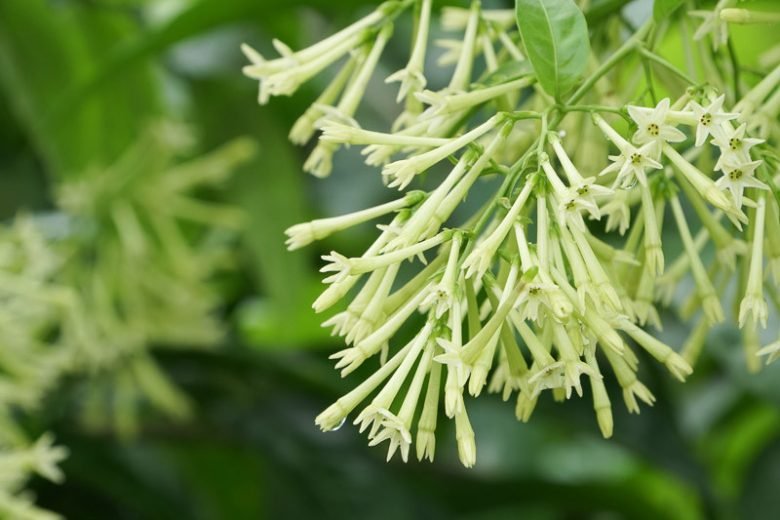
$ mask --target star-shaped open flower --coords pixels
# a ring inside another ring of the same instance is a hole
[[[719,179],[715,183],[717,187],[723,190],[729,190],[733,197],[734,202],[737,208],[741,208],[743,203],[745,188],[755,188],[765,190],[770,190],[767,185],[755,178],[754,173],[757,167],[761,165],[762,161],[741,162],[726,163],[723,167],[724,175]]]
[[[715,138],[723,137],[722,123],[738,118],[739,114],[733,113],[728,113],[723,111],[723,104],[725,99],[725,95],[721,95],[710,103],[706,108],[693,101],[689,103],[690,110],[694,113],[697,121],[695,146],[702,146],[709,135]]]
[[[614,162],[607,167],[598,175],[604,175],[613,171],[619,172],[613,184],[613,190],[615,187],[628,188],[634,185],[638,181],[642,186],[647,186],[647,178],[645,172],[647,168],[661,169],[662,165],[651,157],[656,147],[655,143],[651,142],[643,145],[638,148],[628,144],[619,156],[608,156]]]
[[[596,177],[586,178],[582,182],[575,186],[569,187],[566,191],[566,196],[560,200],[561,211],[564,214],[569,211],[574,211],[579,215],[581,210],[586,210],[592,219],[599,220],[601,216],[600,210],[595,198],[597,196],[607,196],[615,193],[612,189],[596,184]]]
[[[412,442],[411,434],[408,428],[401,419],[387,409],[380,409],[378,412],[382,417],[380,428],[375,435],[373,435],[368,446],[375,446],[388,439],[389,443],[387,461],[391,460],[396,451],[400,448],[401,457],[404,462],[408,461],[409,450]]]
[[[634,141],[639,144],[645,144],[659,141],[674,142],[681,142],[685,140],[685,134],[675,127],[666,121],[670,106],[670,102],[669,98],[665,98],[659,102],[655,108],[640,107],[631,105],[627,106],[629,114],[636,124],[638,128],[633,137]]]
[[[721,154],[714,168],[717,171],[725,171],[725,167],[728,163],[736,161],[749,161],[750,157],[749,152],[752,147],[764,142],[764,139],[750,138],[745,137],[747,124],[743,123],[737,129],[714,138],[711,142],[720,148]]]

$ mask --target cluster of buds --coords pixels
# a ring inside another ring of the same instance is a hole
[[[767,326],[766,287],[776,303],[780,290],[780,205],[769,161],[755,155],[763,140],[749,137],[757,113],[773,109],[780,73],[777,69],[752,90],[731,113],[723,109],[725,98],[708,88],[691,88],[673,103],[665,98],[653,106],[555,105],[539,89],[524,54],[512,11],[482,9],[476,0],[469,9],[444,9],[442,19],[445,29],[463,32],[459,38],[443,41],[442,63],[455,63],[450,82],[438,91],[427,90],[423,67],[432,13],[430,0],[385,3],[362,20],[323,42],[296,53],[277,43],[282,57],[267,62],[247,46],[247,75],[260,80],[262,103],[273,94],[290,94],[300,78],[344,55],[347,61],[317,101],[298,120],[290,137],[297,142],[307,141],[320,129],[319,141],[305,167],[317,176],[329,173],[331,155],[343,145],[362,146],[366,164],[378,167],[387,186],[403,190],[436,165],[449,164],[448,171],[432,191],[410,191],[389,202],[353,213],[292,226],[287,232],[289,249],[296,249],[358,224],[385,217],[378,236],[362,255],[350,258],[334,251],[323,257],[326,288],[313,306],[320,313],[349,298],[350,302],[324,323],[345,340],[346,347],[332,356],[344,377],[377,357],[380,367],[315,419],[324,431],[339,427],[349,415],[374,445],[389,441],[388,460],[397,450],[405,461],[414,443],[418,459],[433,459],[440,401],[446,418],[454,419],[460,461],[469,468],[476,462],[476,446],[464,395],[478,396],[486,390],[515,400],[516,418],[526,422],[547,390],[559,402],[590,391],[598,427],[606,438],[613,432],[612,405],[604,378],[616,380],[628,411],[639,413],[639,402],[652,406],[655,396],[638,378],[639,359],[648,354],[682,382],[689,376],[711,325],[724,321],[723,294],[733,277],[738,279],[738,322],[745,334],[749,367],[758,367],[758,325]],[[408,66],[387,79],[402,81],[398,99],[404,108],[389,132],[364,130],[352,116],[399,13],[414,5],[416,32]],[[697,286],[678,310],[685,317],[702,314],[683,348],[672,348],[643,328],[663,326],[656,305],[672,306],[678,284],[690,274]],[[492,197],[474,213],[462,219],[461,202],[485,176],[502,180]],[[662,236],[666,210],[670,209],[683,252],[668,267]],[[595,80],[587,95],[599,102],[612,97]],[[629,139],[619,121],[605,118],[619,112],[635,130]],[[772,359],[780,353],[780,341],[760,351]],[[406,261],[419,267],[412,278],[400,271]],[[717,253],[712,261],[704,261],[702,251],[711,244]],[[685,209],[690,206],[700,224],[692,229]],[[606,235],[595,222],[606,217]],[[716,149],[718,163],[706,165]]]

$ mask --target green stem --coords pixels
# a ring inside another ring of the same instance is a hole
[[[729,59],[732,69],[733,82],[734,92],[734,99],[737,100],[741,98],[740,85],[740,71],[732,39],[730,37],[727,42],[727,47]]]
[[[649,32],[652,26],[652,21],[648,21],[604,62],[599,67],[574,93],[564,104],[571,105],[578,101],[594,86],[596,82],[608,72],[613,67],[629,54],[636,49],[637,46]]]
[[[646,48],[640,46],[639,50],[640,54],[645,58],[665,68],[679,77],[691,85],[696,85],[697,82],[680,70],[670,62]]]

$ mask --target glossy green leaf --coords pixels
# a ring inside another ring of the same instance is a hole
[[[654,0],[653,15],[655,21],[661,21],[668,17],[683,4],[683,0]]]
[[[577,83],[586,67],[590,50],[587,23],[582,12],[572,0],[516,0],[516,19],[528,57],[544,90],[558,100]]]

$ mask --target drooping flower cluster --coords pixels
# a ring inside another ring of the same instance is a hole
[[[466,467],[476,463],[476,445],[463,394],[478,396],[486,390],[514,398],[517,418],[526,422],[547,390],[557,401],[590,393],[598,425],[606,438],[613,433],[612,405],[605,379],[615,377],[628,411],[639,413],[639,402],[652,405],[655,396],[636,376],[643,350],[682,382],[689,376],[711,325],[724,320],[723,292],[738,277],[738,324],[745,332],[748,366],[758,368],[756,326],[766,324],[765,284],[776,297],[780,281],[780,208],[768,161],[754,156],[763,140],[750,137],[754,113],[778,109],[771,101],[780,79],[777,69],[741,100],[752,109],[725,111],[725,97],[708,88],[691,87],[673,103],[665,98],[653,106],[615,106],[614,97],[596,82],[562,106],[552,104],[536,86],[510,11],[482,10],[478,1],[468,9],[444,9],[441,20],[446,30],[463,31],[460,37],[445,41],[441,61],[455,65],[445,88],[427,91],[423,67],[432,16],[432,1],[387,2],[357,23],[314,46],[295,52],[277,43],[281,58],[267,61],[247,46],[247,75],[260,81],[262,103],[272,95],[291,94],[301,82],[343,57],[346,61],[322,94],[297,122],[290,137],[299,143],[321,134],[304,168],[320,177],[329,174],[332,154],[343,145],[363,146],[366,165],[379,167],[387,187],[404,190],[436,165],[447,165],[447,172],[432,191],[411,191],[384,204],[350,214],[295,225],[286,232],[292,250],[357,224],[384,218],[377,237],[361,256],[348,257],[334,251],[323,257],[326,288],[313,305],[318,313],[350,301],[325,322],[347,345],[332,356],[343,377],[377,358],[380,364],[371,375],[315,418],[322,430],[333,430],[350,416],[374,446],[388,440],[388,460],[397,450],[405,461],[414,443],[417,457],[433,459],[440,401],[446,418],[454,419],[459,456]],[[389,132],[362,129],[353,116],[400,12],[415,5],[415,38],[408,66],[387,79],[400,82],[401,113]],[[671,306],[679,283],[690,273],[696,288],[678,308],[683,318],[701,314],[685,346],[668,346],[642,327],[662,327],[657,305]],[[488,202],[467,218],[454,217],[464,199],[483,177],[499,177],[500,185]],[[663,242],[664,224],[682,239],[682,253],[671,263]],[[606,119],[618,111],[634,129],[629,139],[618,119]],[[406,261],[419,267],[412,278],[400,275]],[[617,230],[625,239],[602,233],[601,218],[606,217],[606,232]],[[710,262],[701,252],[712,244],[717,253]],[[773,343],[761,352],[775,358],[780,350]],[[712,151],[719,153],[716,164],[708,164]],[[775,277],[768,285],[765,264]],[[689,207],[698,222],[691,226]]]

